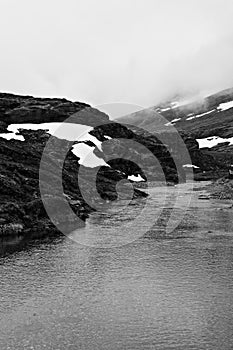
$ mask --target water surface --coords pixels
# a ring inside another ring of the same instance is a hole
[[[229,209],[229,202],[220,202],[197,199],[199,193],[195,191],[193,200],[181,225],[174,232],[165,233],[163,228],[166,217],[171,209],[169,205],[158,222],[151,228],[147,234],[126,245],[109,249],[90,247],[79,244],[63,236],[55,239],[25,243],[11,242],[9,253],[5,249],[0,260],[1,283],[0,298],[0,349],[46,349],[63,350],[68,349],[105,350],[185,349],[218,349],[229,350],[233,348],[233,238],[232,209]],[[105,231],[111,236],[111,226],[120,227],[119,216],[114,218],[99,213],[92,216],[84,229],[79,230],[80,237],[102,237],[95,242],[106,242]],[[149,189],[152,197],[150,215],[153,216],[163,189]],[[133,206],[125,213],[124,220],[130,220]],[[184,193],[180,196],[187,196],[189,192],[189,185],[184,185]],[[138,202],[134,207],[137,211],[143,203]]]

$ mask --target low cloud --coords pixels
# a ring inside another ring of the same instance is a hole
[[[146,1],[130,0],[120,2],[113,0],[101,0],[97,2],[93,0],[44,1],[35,4],[28,0],[9,0],[3,4],[0,16],[0,31],[2,47],[0,59],[1,78],[0,90],[40,96],[60,96],[97,105],[112,102],[123,102],[148,107],[174,95],[196,95],[201,96],[233,85],[233,2],[229,0],[222,1],[216,0],[150,0]]]

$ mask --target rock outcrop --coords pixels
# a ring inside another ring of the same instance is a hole
[[[30,96],[22,96],[11,94],[0,93],[0,124],[1,132],[7,132],[7,126],[11,124],[20,124],[31,123],[36,124],[54,122],[63,122],[69,117],[74,116],[67,122],[93,126],[106,122],[110,118],[104,113],[91,107],[87,104],[78,102],[71,102],[66,99],[52,98],[37,98]]]
[[[211,198],[226,200],[233,200],[233,180],[229,179],[225,177],[226,178],[222,178],[215,181],[210,185],[206,186],[206,189],[209,193]],[[233,209],[233,204],[231,203],[229,203],[229,208]]]
[[[182,164],[178,154],[175,155],[167,145],[154,135],[139,127],[134,127],[112,122],[94,128],[90,133],[102,142],[106,140],[106,136],[113,138],[120,139],[125,138],[131,140],[133,144],[122,142],[116,140],[110,143],[104,144],[103,143],[101,155],[108,165],[117,170],[118,169],[128,176],[133,175],[139,175],[146,180],[151,181],[159,181],[164,180],[174,182],[185,181],[185,174],[182,168]],[[106,156],[109,152],[114,159],[109,161]],[[159,161],[156,166],[155,160]],[[129,155],[132,160],[128,159]],[[137,166],[141,163],[141,167]]]

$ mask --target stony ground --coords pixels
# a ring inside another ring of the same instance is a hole
[[[221,199],[228,199],[233,200],[233,180],[227,179],[228,178],[224,178],[220,179],[211,183],[211,184],[206,186],[207,191],[209,192],[212,198]]]

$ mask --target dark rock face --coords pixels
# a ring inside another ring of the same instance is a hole
[[[25,139],[24,143],[17,140],[8,141],[4,139],[0,138],[0,148],[1,158],[0,163],[1,167],[0,182],[1,193],[0,206],[1,213],[0,234],[12,233],[20,231],[25,232],[34,229],[40,231],[47,231],[54,230],[55,228],[50,221],[46,213],[40,196],[39,185],[39,169],[41,157],[45,144],[49,137],[44,131],[40,130],[36,132],[23,130],[21,132]],[[48,159],[48,171],[53,173],[56,178],[56,154],[54,158]],[[79,207],[83,207],[85,203],[80,202],[79,206],[72,207],[79,215]],[[73,187],[68,180],[66,183],[67,187]],[[71,199],[79,199],[79,193]],[[57,140],[62,144],[66,140]],[[56,193],[54,193],[54,202],[56,199]],[[64,221],[67,219],[64,212]],[[66,167],[63,172],[67,173]]]
[[[118,123],[112,122],[95,128],[90,133],[101,141],[106,141],[106,136],[119,139],[120,140],[113,140],[102,145],[102,149],[101,156],[112,168],[120,170],[128,176],[133,175],[139,175],[146,180],[151,181],[157,181],[164,180],[164,175],[167,182],[168,180],[176,183],[180,180],[185,180],[185,175],[180,161],[178,155],[174,161],[174,154],[171,154],[168,147],[154,135],[153,135],[138,127],[133,127],[127,128],[127,125],[123,125]],[[132,144],[124,142],[125,138],[132,141]],[[108,160],[108,154],[112,156],[113,160]],[[154,161],[155,157],[158,161],[158,165],[156,166]],[[144,147],[140,147],[141,144]]]

